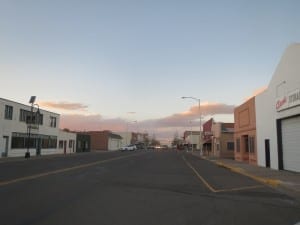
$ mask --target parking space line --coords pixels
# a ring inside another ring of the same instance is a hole
[[[210,191],[214,193],[227,192],[231,192],[244,190],[255,189],[264,187],[264,185],[258,185],[246,186],[234,188],[222,189],[216,189],[203,178],[198,172],[187,160],[183,155],[182,158],[185,162],[188,167],[193,170],[193,171],[198,178]]]
[[[255,185],[253,186],[247,186],[235,188],[224,189],[220,189],[216,190],[217,193],[222,192],[231,192],[245,190],[255,189],[265,187],[264,185]]]
[[[199,179],[200,179],[203,184],[212,192],[214,192],[214,193],[218,191],[212,187],[197,171],[186,159],[183,155],[182,157],[188,167],[192,169],[198,178]]]
[[[70,167],[56,170],[42,173],[37,174],[23,177],[18,178],[10,180],[0,182],[0,187],[15,183],[36,179],[47,176],[57,174],[66,172],[79,169],[85,168],[100,164],[117,160],[132,157],[140,154],[142,153],[136,153],[134,154],[133,154],[125,156],[121,156],[113,158],[103,160],[95,161],[97,162],[88,163],[80,165]]]

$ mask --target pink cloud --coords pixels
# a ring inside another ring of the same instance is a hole
[[[71,110],[85,110],[89,107],[88,106],[81,103],[75,103],[63,101],[64,102],[57,102],[45,101],[43,102],[39,102],[39,105],[42,107],[50,108],[54,109]]]
[[[199,119],[200,115],[199,114],[199,110],[198,106],[192,106],[187,112],[174,114],[170,116],[163,118],[155,120],[149,120],[148,123],[153,123],[153,122],[159,127],[177,127],[186,126],[188,120],[195,120]],[[201,116],[205,116],[219,114],[233,114],[234,109],[235,105],[228,105],[220,103],[207,103],[200,106]],[[147,123],[147,121],[144,122]]]
[[[267,86],[262,86],[264,87],[261,87],[253,91],[252,95],[249,96],[244,99],[246,101],[253,97],[258,95],[263,92],[267,89]]]
[[[185,129],[190,129],[187,128],[189,120],[194,120],[191,125],[194,127],[199,127],[199,122],[197,122],[199,115],[198,106],[192,106],[187,112],[174,114],[163,118],[149,120],[139,121],[135,124],[131,124],[129,128],[130,131],[148,132],[150,136],[155,133],[157,139],[162,140],[172,139],[176,131],[181,135]],[[106,119],[102,118],[99,114],[95,115],[89,115],[75,114],[71,115],[67,114],[62,114],[60,122],[60,128],[67,128],[71,130],[84,131],[107,130],[115,131],[115,132],[127,130],[127,120],[120,118]],[[234,105],[228,105],[220,103],[207,103],[201,105],[201,115],[204,116],[222,114],[233,114]],[[204,119],[201,121],[204,123]]]
[[[63,114],[62,116],[61,114],[60,124],[60,128],[62,129],[67,128],[71,130],[80,131],[89,131],[104,130],[121,131],[125,129],[126,128],[126,124],[123,120],[118,118],[114,119],[103,119],[99,114],[93,115],[71,114],[72,115],[67,114]]]

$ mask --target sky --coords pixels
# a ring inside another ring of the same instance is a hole
[[[194,0],[30,0],[0,0],[0,76],[1,80],[0,97],[26,104],[32,95],[37,96],[37,102],[42,108],[61,114],[60,127],[75,130],[101,130],[146,132],[163,141],[170,141],[176,132],[181,135],[184,130],[199,130],[199,118],[198,101],[193,99],[182,99],[181,96],[190,96],[200,100],[201,106],[202,123],[212,117],[218,122],[233,122],[233,109],[247,99],[266,88],[285,49],[292,43],[300,42],[300,0],[214,0],[210,1]]]

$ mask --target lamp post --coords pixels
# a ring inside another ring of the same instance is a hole
[[[190,130],[190,135],[191,149],[193,153],[193,132],[192,125],[192,121],[190,121],[191,131]]]
[[[34,103],[36,99],[36,96],[31,96],[29,102],[31,105],[30,115],[28,115],[26,116],[27,130],[28,135],[27,142],[27,150],[25,154],[25,158],[30,158],[30,153],[29,148],[30,150],[31,131],[32,128],[37,129],[39,129],[38,128],[40,121],[40,114],[39,105]],[[36,106],[38,111],[34,112],[34,107]],[[34,113],[35,113],[35,117],[34,114]]]
[[[180,98],[185,99],[192,99],[198,102],[199,120],[200,118],[199,123],[199,133],[200,131],[199,136],[199,141],[200,153],[202,156],[202,144],[201,129],[201,114],[200,103],[200,99],[198,98],[188,96],[190,97],[184,97],[186,96]]]

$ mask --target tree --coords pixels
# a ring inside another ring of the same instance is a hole
[[[179,137],[177,130],[174,135],[173,141],[172,142],[172,146],[177,146],[183,144],[183,140],[180,138]]]

